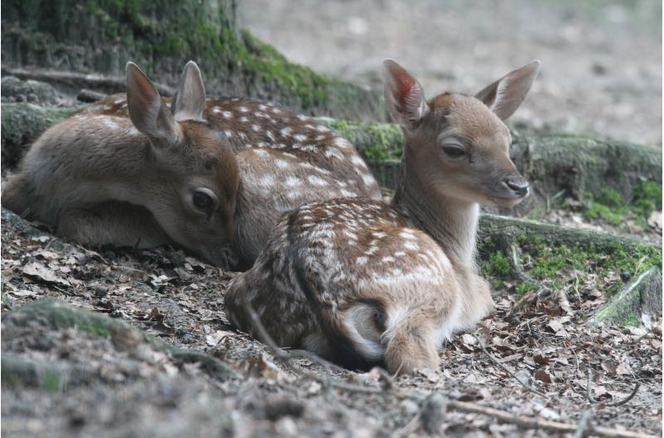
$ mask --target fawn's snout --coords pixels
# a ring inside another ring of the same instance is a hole
[[[529,192],[529,183],[522,176],[518,175],[519,176],[512,176],[507,178],[502,181],[502,185],[506,188],[509,193],[515,197],[522,198],[526,197]]]

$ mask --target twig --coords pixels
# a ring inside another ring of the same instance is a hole
[[[589,368],[587,368],[587,384],[586,389],[587,395],[587,399],[590,404],[593,404],[597,402],[593,397],[592,394],[592,370]]]
[[[631,400],[636,394],[640,387],[640,385],[637,381],[634,388],[630,394],[625,399],[615,402],[611,403],[607,403],[606,406],[611,407],[621,406],[621,405],[625,404]]]
[[[95,74],[86,74],[44,69],[30,69],[10,68],[2,66],[2,73],[5,74],[15,76],[21,79],[31,79],[50,82],[56,82],[79,86],[85,88],[101,89],[115,93],[124,91],[126,87],[126,79],[119,77],[112,77]],[[172,96],[175,90],[171,87],[158,83],[153,83],[162,96]]]
[[[542,429],[565,433],[573,433],[577,431],[579,425],[575,424],[564,423],[538,418],[530,418],[517,416],[508,412],[489,407],[478,405],[473,403],[450,400],[447,405],[448,409],[453,409],[464,412],[478,413],[490,416],[506,423],[515,424],[525,428],[536,429]],[[617,430],[601,427],[595,427],[592,431],[593,435],[612,438],[648,438],[652,436],[636,432]]]
[[[492,355],[488,351],[482,342],[476,334],[472,334],[478,342],[484,353],[496,364],[507,373],[510,375],[529,391],[537,395],[547,398],[547,395],[534,388],[533,388],[525,383],[502,363]]]
[[[584,438],[588,433],[592,432],[590,421],[592,417],[592,414],[590,410],[585,410],[582,416],[577,429],[572,438]]]
[[[640,385],[637,381],[631,393],[626,397],[622,400],[616,402],[608,403],[604,403],[608,407],[614,407],[623,405],[629,402],[636,394],[640,387]],[[592,397],[591,380],[591,375],[592,371],[588,368],[587,391],[587,397],[590,404],[600,403]]]

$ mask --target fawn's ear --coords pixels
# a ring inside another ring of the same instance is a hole
[[[429,107],[425,100],[423,89],[419,82],[397,63],[389,58],[384,61],[384,92],[385,102],[392,119],[397,123],[403,127],[410,130],[416,127],[419,122],[429,111]]]
[[[178,141],[181,132],[171,112],[163,102],[158,92],[152,83],[139,68],[136,64],[129,62],[127,66],[127,100],[130,119],[136,128],[152,140],[174,143]]]
[[[204,86],[200,70],[194,61],[189,61],[184,68],[172,106],[174,115],[177,121],[202,119],[205,107],[206,95]]]
[[[474,96],[480,100],[488,106],[501,120],[505,120],[512,115],[524,100],[539,72],[541,64],[539,60],[536,60],[520,68],[509,73],[497,81],[488,86]]]

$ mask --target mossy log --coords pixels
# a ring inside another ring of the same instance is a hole
[[[239,30],[236,16],[237,0],[169,0],[153,1],[117,0],[5,0],[2,5],[2,67],[33,67],[83,73],[98,73],[123,79],[126,62],[131,60],[139,64],[153,80],[174,86],[186,62],[191,59],[199,63],[204,75],[207,90],[215,94],[262,98],[277,101],[311,115],[323,115],[362,120],[386,120],[386,114],[380,93],[317,74],[308,68],[290,63],[277,51],[245,31]],[[119,87],[106,92],[124,91]]]
[[[606,321],[622,324],[629,324],[638,325],[642,314],[653,315],[662,311],[662,273],[659,267],[653,267],[634,277],[626,286],[599,309],[596,311],[594,316],[588,320],[587,325],[594,327]]]
[[[547,205],[551,199],[569,196],[582,200],[589,194],[597,194],[608,189],[620,194],[624,202],[630,201],[638,181],[647,180],[662,185],[662,152],[660,148],[612,140],[603,140],[585,136],[556,133],[521,133],[513,130],[512,158],[516,166],[531,183],[534,193],[516,209],[516,214],[523,214],[538,206]],[[397,181],[398,159],[403,149],[403,136],[399,127],[393,124],[362,122],[352,122],[322,118],[321,122],[325,123],[355,144],[370,164],[382,186],[393,189]]]
[[[52,298],[42,298],[3,315],[2,320],[3,324],[14,325],[20,327],[35,324],[53,330],[59,330],[67,328],[73,328],[97,335],[107,337],[119,333],[132,332],[142,339],[154,349],[168,353],[176,361],[183,363],[197,362],[211,375],[222,380],[238,376],[237,372],[220,360],[201,352],[176,347],[150,334],[144,333],[121,320],[111,318],[103,314],[82,309]]]

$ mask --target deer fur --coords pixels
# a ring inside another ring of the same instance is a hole
[[[265,248],[252,268],[235,279],[225,296],[226,311],[230,321],[242,330],[256,334],[246,303],[256,311],[267,331],[280,346],[308,349],[350,368],[365,368],[383,363],[391,373],[408,373],[417,368],[436,368],[439,363],[438,349],[456,332],[472,328],[481,319],[491,313],[494,306],[488,283],[480,276],[475,261],[476,235],[480,205],[514,206],[528,195],[528,185],[509,158],[510,132],[502,121],[511,115],[523,101],[539,70],[539,62],[535,61],[506,75],[480,92],[476,97],[455,93],[445,93],[426,101],[420,83],[393,60],[385,62],[385,100],[391,116],[403,128],[405,143],[398,189],[390,204],[364,198],[339,199],[305,205],[283,217],[274,230]]]
[[[283,214],[307,203],[338,198],[366,197],[377,200],[381,198],[379,187],[364,161],[351,143],[315,120],[275,104],[247,99],[208,99],[205,117],[209,123],[224,133],[235,150],[241,174],[236,216],[237,229],[236,233],[237,251],[243,266],[251,267],[268,240],[270,233]]]
[[[204,120],[205,92],[200,72],[195,63],[189,62],[183,71],[172,112],[151,82],[133,62],[127,65],[127,96],[110,96],[50,128],[36,140],[22,161],[19,172],[9,178],[2,192],[3,206],[30,219],[39,220],[53,227],[59,236],[92,246],[111,245],[146,247],[176,242],[214,264],[225,266],[237,262],[231,250],[235,231],[234,218],[239,177],[237,159],[225,136]]]
[[[160,114],[169,129],[190,136],[182,141],[162,135],[162,119],[148,120],[142,115],[150,108],[143,96],[128,87],[128,92],[109,96],[46,131],[35,143],[24,159],[20,171],[10,178],[3,191],[3,206],[53,226],[61,236],[92,246],[111,245],[149,247],[167,243],[178,243],[216,264],[248,267],[252,265],[281,215],[306,203],[330,199],[361,196],[380,199],[378,186],[370,171],[352,144],[314,120],[272,103],[236,98],[207,99],[199,70],[193,62],[187,65],[197,74],[184,75],[174,99],[161,98]],[[189,212],[191,201],[177,184],[204,185],[217,194],[219,214],[209,219]],[[213,182],[206,167],[214,152],[214,147],[218,149],[219,170]],[[169,142],[179,142],[179,147],[168,146]],[[194,134],[194,128],[207,134]],[[170,105],[174,116],[167,114]]]

